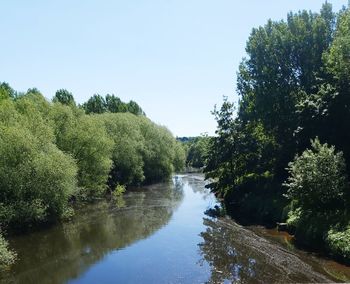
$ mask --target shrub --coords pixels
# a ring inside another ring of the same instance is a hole
[[[330,252],[334,255],[340,257],[344,259],[350,259],[350,226],[349,226],[343,230],[339,231],[335,229],[330,229],[327,234],[326,240],[327,246]]]
[[[325,212],[346,207],[348,196],[348,187],[345,162],[341,152],[336,153],[334,146],[330,146],[323,144],[317,138],[311,142],[313,148],[305,150],[301,155],[296,157],[293,162],[289,163],[288,171],[290,175],[285,184],[288,188],[287,197],[295,202],[303,209],[307,210],[311,209],[315,212]]]
[[[0,272],[7,267],[15,262],[16,258],[16,253],[9,249],[8,243],[0,234]]]

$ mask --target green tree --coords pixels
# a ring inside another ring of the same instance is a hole
[[[0,100],[5,99],[11,98],[15,98],[17,94],[16,93],[10,86],[8,83],[4,82],[0,84]]]
[[[85,115],[77,110],[71,108],[60,104],[55,104],[51,111],[50,117],[54,127],[57,146],[63,151],[70,154],[75,159],[78,166],[78,185],[80,189],[80,196],[83,198],[92,198],[100,195],[104,193],[111,165],[111,159],[113,143],[108,136],[103,123],[97,115]]]
[[[131,100],[127,105],[127,108],[128,112],[129,112],[136,115],[144,115],[144,113],[142,109],[136,102]]]
[[[116,185],[120,183],[128,185],[133,184],[141,184],[145,178],[143,170],[144,164],[142,154],[145,141],[141,133],[138,118],[131,114],[127,113],[121,113],[115,114],[109,113],[103,115],[101,118],[106,128],[108,135],[113,141],[113,147],[112,158],[113,164],[108,183],[111,189],[114,189]]]
[[[167,128],[155,124],[145,117],[139,117],[140,123],[140,129],[145,141],[143,153],[144,168],[145,182],[150,183],[163,180],[169,177],[174,170],[175,153],[175,149],[176,141],[169,130]]]
[[[319,83],[318,78],[323,76],[323,63],[322,56],[331,43],[333,34],[335,16],[329,3],[324,4],[320,13],[313,13],[304,11],[289,14],[286,21],[274,22],[270,21],[264,26],[253,30],[248,40],[246,49],[248,56],[241,64],[238,76],[238,90],[241,97],[239,112],[239,116],[243,123],[250,121],[260,121],[266,130],[274,136],[276,141],[280,145],[276,150],[275,157],[277,174],[283,178],[286,174],[284,170],[287,164],[293,157],[297,149],[293,132],[298,129],[298,117],[296,105],[300,102],[299,94],[303,92],[308,94],[317,92]]]
[[[94,113],[100,114],[106,112],[107,110],[107,108],[105,98],[100,95],[96,94],[95,94],[85,103],[83,104],[83,108],[87,114]]]
[[[215,180],[210,186],[214,192],[225,194],[229,190],[234,187],[236,162],[235,157],[237,153],[238,132],[237,121],[233,116],[235,109],[234,104],[228,101],[227,97],[224,97],[224,102],[218,111],[215,107],[213,114],[217,122],[216,137],[212,139],[209,152],[207,164],[205,170],[206,178],[211,178]]]
[[[108,111],[113,113],[126,112],[128,111],[127,105],[123,102],[119,98],[114,95],[111,95],[107,94],[106,97],[106,107]]]
[[[193,167],[197,168],[201,168],[205,166],[208,153],[208,145],[210,138],[206,135],[202,135],[204,136],[197,137],[191,142],[188,151],[186,164]]]
[[[68,198],[73,195],[76,189],[76,168],[74,160],[69,156],[57,149],[53,142],[50,128],[44,126],[44,122],[39,115],[33,115],[38,112],[32,109],[31,112],[32,117],[27,116],[27,113],[21,113],[16,110],[12,103],[0,103],[0,118],[4,114],[11,115],[13,119],[0,121],[0,155],[2,158],[0,162],[0,226],[5,227],[10,226],[20,228],[28,226],[34,223],[38,223],[59,218],[63,215],[68,207]]]
[[[337,24],[334,40],[332,43],[328,52],[324,54],[325,67],[327,74],[323,87],[326,91],[322,97],[322,101],[326,115],[326,119],[321,120],[320,123],[323,128],[323,136],[320,136],[326,138],[328,142],[336,146],[339,150],[343,151],[346,161],[350,164],[350,134],[348,130],[350,126],[350,100],[349,96],[350,90],[350,79],[349,75],[350,67],[350,37],[349,33],[350,29],[350,9],[348,8],[340,13]],[[348,168],[348,174],[350,171]]]
[[[52,101],[54,102],[58,102],[62,104],[72,106],[76,106],[76,104],[73,96],[71,92],[70,92],[65,89],[61,89],[57,91],[56,90],[55,96],[54,96]]]
[[[174,157],[173,162],[174,170],[175,172],[179,172],[183,170],[185,166],[186,162],[186,151],[184,147],[181,142],[176,141],[174,147]]]

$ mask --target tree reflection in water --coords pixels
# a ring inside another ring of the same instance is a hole
[[[11,246],[18,252],[19,260],[10,271],[0,276],[0,282],[7,283],[12,282],[19,283],[63,283],[80,275],[93,264],[103,259],[108,254],[116,250],[124,248],[139,240],[147,237],[167,224],[173,213],[179,205],[183,197],[183,184],[169,182],[142,189],[132,189],[118,200],[117,204],[113,202],[101,201],[78,209],[74,218],[71,222],[60,224],[48,229],[11,239]]]
[[[328,282],[327,278],[316,271],[308,264],[298,257],[277,244],[272,243],[249,230],[242,227],[231,220],[226,218],[212,218],[207,216],[202,220],[206,228],[200,235],[203,240],[199,245],[199,250],[202,257],[201,264],[207,263],[210,267],[211,271],[211,276],[207,283],[258,283],[266,283],[315,282]]]
[[[254,279],[255,273],[256,260],[248,255],[242,255],[242,252],[237,250],[236,245],[232,240],[232,232],[223,226],[220,226],[215,219],[207,218],[203,218],[204,225],[208,228],[200,234],[204,241],[199,244],[200,250],[203,257],[202,261],[206,261],[211,267],[211,274],[210,283],[221,283],[225,281],[238,282],[245,282]]]

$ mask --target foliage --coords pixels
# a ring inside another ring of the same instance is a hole
[[[179,172],[183,170],[186,162],[186,150],[182,144],[180,142],[176,141],[177,142],[173,143],[174,151],[173,163],[174,169],[175,172]]]
[[[7,241],[0,235],[0,271],[6,268],[15,262],[17,256],[15,252],[9,249],[9,246]]]
[[[95,94],[85,103],[83,104],[83,108],[87,114],[94,113],[103,113],[107,111],[105,98],[100,95],[96,94]]]
[[[52,137],[50,128],[44,126],[44,121],[39,119],[40,115],[31,108],[29,103],[28,108],[33,112],[31,117],[16,110],[12,102],[0,103],[0,118],[9,115],[12,119],[0,121],[0,156],[2,157],[0,161],[0,225],[17,227],[59,218],[64,212],[68,206],[68,198],[73,195],[76,190],[75,186],[76,170],[75,163],[72,158],[59,150],[52,142]]]
[[[349,260],[350,258],[350,227],[348,226],[343,230],[339,231],[335,229],[330,229],[327,234],[326,240],[328,248],[332,253],[333,255]]]
[[[112,169],[109,178],[108,184],[112,189],[117,183],[128,184],[135,184],[133,185],[141,184],[145,178],[143,170],[144,164],[142,154],[145,141],[140,130],[138,117],[127,113],[123,114],[119,113],[116,114],[108,113],[102,115],[100,118],[104,124],[108,135],[113,141],[112,159],[113,163]]]
[[[135,115],[145,115],[142,109],[136,102],[131,100],[128,104],[123,102],[119,98],[114,95],[107,94],[104,98],[102,95],[94,94],[88,101],[82,105],[83,108],[87,114],[94,113],[99,113],[99,114],[107,112],[115,113],[124,112],[129,112]]]
[[[187,152],[186,165],[190,167],[199,168],[200,168],[204,167],[206,163],[206,159],[208,154],[208,150],[210,138],[206,135],[202,135],[193,139],[189,144]]]
[[[299,207],[297,207],[297,208],[288,212],[287,224],[292,228],[297,228],[303,215],[303,212],[301,208]]]
[[[3,82],[3,83],[0,84],[0,102],[3,99],[14,98],[16,96],[16,92],[10,87],[8,83]]]
[[[253,29],[246,46],[248,57],[242,61],[238,75],[238,90],[241,97],[239,111],[239,117],[243,123],[254,121],[260,121],[267,132],[272,134],[278,146],[274,154],[276,174],[284,180],[285,174],[284,169],[295,154],[297,147],[294,136],[294,132],[298,127],[299,118],[295,108],[300,99],[299,94],[303,92],[309,94],[317,92],[319,77],[323,76],[323,54],[329,46],[332,40],[334,24],[334,15],[329,4],[324,4],[320,13],[314,13],[303,11],[295,14],[289,13],[286,21],[274,22],[270,20],[265,26]]]
[[[162,126],[157,125],[153,123],[146,117],[140,117],[140,130],[145,142],[142,155],[143,157],[144,165],[143,169],[145,177],[145,182],[150,183],[157,181],[166,179],[174,171],[176,165],[178,171],[180,165],[178,162],[179,157],[182,157],[182,162],[184,162],[184,151],[181,147],[177,147],[177,143],[168,129]]]
[[[78,168],[78,176],[79,196],[84,199],[97,197],[104,193],[111,166],[111,159],[110,159],[113,143],[109,138],[103,124],[97,116],[91,115],[87,116],[82,113],[67,106],[59,104],[53,104],[50,116],[53,122],[55,133],[57,146],[63,151],[70,154],[76,161]]]
[[[121,185],[118,184],[115,188],[114,192],[113,190],[113,195],[114,197],[118,197],[123,194],[124,194],[126,190],[125,186]]]
[[[130,100],[132,101],[129,101],[126,105],[126,107],[127,111],[133,114],[138,115],[144,115],[144,113],[140,106],[134,101]]]
[[[54,102],[58,102],[65,105],[72,106],[76,106],[76,104],[73,95],[68,91],[64,89],[61,89],[56,92],[54,97],[52,101]]]
[[[331,210],[345,209],[348,202],[349,192],[349,187],[347,181],[345,162],[341,152],[336,153],[334,146],[329,146],[326,144],[321,144],[318,138],[311,141],[312,148],[304,151],[300,156],[296,156],[293,162],[289,163],[288,171],[290,176],[285,184],[288,189],[287,196],[298,204],[302,210],[312,210],[315,212],[323,212]]]
[[[237,153],[237,138],[239,134],[237,131],[236,122],[233,117],[234,110],[234,106],[225,96],[223,104],[219,111],[215,108],[213,113],[218,124],[218,127],[216,131],[217,137],[213,138],[210,144],[209,154],[207,164],[205,169],[206,179],[211,178],[215,180],[210,186],[214,192],[220,193],[220,192],[224,194],[234,186],[234,172],[236,165],[235,157]]]

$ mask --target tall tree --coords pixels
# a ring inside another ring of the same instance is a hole
[[[95,94],[85,103],[83,104],[83,108],[84,108],[86,113],[88,114],[93,113],[102,113],[106,112],[107,108],[106,102],[104,98],[101,95]]]
[[[306,97],[299,94],[308,94],[317,92],[319,84],[318,79],[322,74],[323,63],[322,58],[323,54],[331,44],[335,17],[331,9],[331,4],[325,3],[320,14],[303,11],[295,14],[290,12],[286,21],[274,22],[270,20],[265,26],[253,30],[247,44],[246,49],[248,56],[241,64],[238,75],[238,90],[241,97],[239,112],[239,116],[243,123],[251,121],[261,121],[265,129],[273,134],[280,146],[276,161],[276,169],[280,169],[279,175],[285,176],[284,168],[293,157],[297,149],[294,137],[294,133],[298,126],[298,118],[296,105]]]
[[[123,112],[127,112],[127,107],[125,103],[120,100],[121,99],[115,96],[116,95],[111,95],[107,94],[106,97],[106,107],[109,112],[116,113]]]
[[[59,89],[61,90],[56,91],[55,95],[53,98],[53,102],[57,102],[61,103],[65,105],[74,106],[76,105],[74,98],[71,92],[70,92],[65,89]]]

